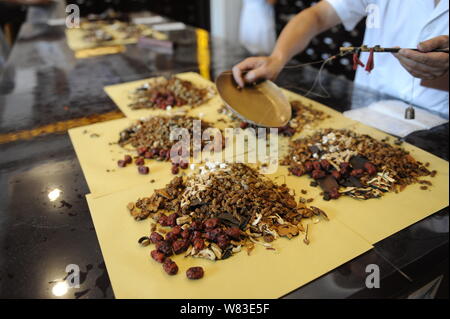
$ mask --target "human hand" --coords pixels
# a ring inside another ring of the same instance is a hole
[[[234,66],[232,70],[234,79],[241,88],[245,86],[245,83],[252,83],[264,79],[274,80],[282,70],[284,64],[281,60],[274,57],[252,57],[246,59],[238,64]],[[248,72],[245,74],[243,73]]]
[[[418,45],[419,52],[402,48],[398,53],[394,55],[408,72],[415,77],[424,80],[433,80],[441,77],[448,73],[449,65],[449,53],[430,52],[436,49],[447,49],[449,46],[449,37],[442,35],[423,42]]]

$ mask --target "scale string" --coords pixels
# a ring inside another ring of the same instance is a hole
[[[290,65],[286,66],[281,70],[287,70],[298,69],[303,68],[307,66],[319,64],[321,63],[321,65],[310,89],[308,90],[298,86],[292,85],[294,86],[286,86],[283,88],[290,89],[296,89],[306,93],[303,95],[306,97],[312,95],[323,98],[330,98],[331,95],[329,93],[323,85],[322,81],[322,77],[325,66],[330,62],[338,58],[339,57],[343,57],[347,55],[352,54],[352,52],[343,52],[345,53],[340,53],[332,56],[328,58],[320,60],[307,63],[303,63],[295,65]],[[323,94],[317,92],[313,92],[318,85]],[[224,74],[232,74],[232,71],[225,71]]]

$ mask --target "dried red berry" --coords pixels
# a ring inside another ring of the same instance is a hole
[[[189,246],[189,242],[186,240],[177,240],[172,243],[172,247],[175,254],[180,254],[186,251]]]
[[[182,226],[178,226],[178,225],[174,227],[173,227],[171,231],[173,231],[171,232],[177,235],[181,235],[182,230],[181,227]]]
[[[177,241],[178,236],[179,235],[175,234],[171,231],[167,233],[165,237],[165,240],[171,242],[175,241],[176,239]]]
[[[192,240],[195,241],[197,239],[201,239],[202,237],[202,233],[199,231],[194,231],[192,235]]]
[[[315,161],[312,163],[313,165],[314,170],[321,170],[322,168],[319,161]]]
[[[337,180],[339,180],[341,178],[341,174],[340,171],[335,170],[331,172],[331,175]]]
[[[237,227],[232,227],[225,230],[226,235],[227,235],[232,238],[236,240],[238,240],[240,239],[240,235],[241,233],[239,228]]]
[[[313,165],[311,161],[307,161],[306,163],[305,161],[304,167],[306,172],[310,172],[314,169]]]
[[[174,275],[177,274],[178,270],[178,267],[175,262],[170,259],[171,258],[166,258],[166,259],[163,264],[163,268],[166,273],[170,275]]]
[[[165,258],[165,254],[157,250],[153,250],[152,252],[151,250],[151,257],[156,261],[159,263],[163,263],[166,257]]]
[[[156,243],[156,249],[160,252],[164,254],[166,256],[170,256],[173,254],[172,249],[171,243],[167,241],[161,241]]]
[[[168,216],[164,215],[161,215],[158,219],[158,223],[162,226],[169,226],[168,223]]]
[[[181,237],[184,239],[188,239],[190,237],[190,233],[188,229],[186,229],[181,232]]]
[[[301,176],[305,173],[304,172],[302,168],[298,166],[291,168],[290,170],[293,175],[296,176],[300,177]]]
[[[179,166],[180,166],[181,169],[187,169],[189,165],[189,163],[187,162],[181,162]]]
[[[329,195],[331,199],[338,199],[341,195],[338,190],[339,189],[334,189],[330,191]]]
[[[172,166],[171,171],[173,175],[177,175],[179,172],[179,167],[177,166]]]
[[[241,130],[242,129],[246,129],[249,125],[249,123],[245,122],[241,122],[240,125]]]
[[[321,164],[322,169],[326,171],[330,169],[331,165],[328,160],[324,159],[320,161],[320,166]]]
[[[364,165],[364,169],[366,170],[369,175],[375,175],[377,173],[377,169],[376,169],[375,165],[369,162],[366,162]]]
[[[193,223],[192,221],[191,228],[194,230],[201,230],[203,229],[203,225],[201,221],[194,221]]]
[[[149,167],[145,166],[138,166],[138,170],[139,174],[145,175],[149,174]]]
[[[197,252],[198,251],[203,250],[205,248],[205,244],[203,239],[196,239],[194,242],[193,246]]]
[[[176,226],[176,219],[178,218],[178,214],[174,213],[173,213],[168,216],[168,220],[167,222],[168,226],[172,227]]]
[[[145,154],[145,152],[149,151],[148,150],[148,147],[141,147],[137,149],[138,155],[141,156]]]
[[[355,177],[359,177],[363,175],[364,174],[364,170],[362,169],[355,169],[351,171],[350,175]]]
[[[126,167],[127,163],[123,160],[119,160],[117,163],[119,167]]]
[[[318,179],[322,178],[326,176],[326,173],[324,171],[320,170],[314,170],[311,175],[313,179]]]
[[[131,164],[132,162],[132,157],[129,155],[125,155],[124,158],[125,163],[127,164]]]
[[[144,156],[145,159],[152,159],[153,157],[152,153],[150,152],[145,152],[143,156]]]
[[[135,159],[135,164],[139,166],[144,165],[145,163],[145,161],[143,157],[139,157]]]
[[[223,234],[219,234],[221,235],[218,235],[216,241],[218,245],[221,249],[223,249],[227,248],[230,243],[230,241],[227,235]]]
[[[159,151],[159,156],[161,159],[165,159],[166,157],[166,150],[163,150],[163,149]]]
[[[204,271],[202,267],[191,267],[186,271],[186,275],[188,279],[194,280],[201,279],[204,275]]]
[[[211,219],[207,219],[204,223],[205,228],[210,229],[212,229],[218,226],[220,222],[221,221],[217,218],[209,218]]]

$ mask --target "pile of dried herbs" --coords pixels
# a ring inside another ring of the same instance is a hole
[[[257,244],[273,250],[272,242],[280,237],[292,238],[305,231],[301,219],[313,217],[328,219],[327,214],[315,207],[307,207],[305,203],[297,202],[286,185],[277,185],[245,164],[221,164],[188,177],[175,177],[165,188],[156,190],[149,198],[140,198],[137,202],[128,204],[129,213],[138,221],[151,217],[153,221],[148,242],[155,243],[156,247],[151,256],[157,261],[163,263],[165,258],[175,254],[216,260],[225,259],[245,248],[249,254]],[[307,233],[304,242],[308,244]]]
[[[430,172],[425,165],[415,159],[406,151],[402,148],[393,146],[385,140],[379,141],[367,135],[361,135],[349,130],[343,130],[326,129],[317,132],[312,136],[296,140],[291,142],[289,154],[281,163],[289,166],[289,170],[293,175],[300,176],[308,173],[315,181],[312,185],[320,185],[324,192],[324,200],[336,199],[343,195],[347,195],[359,199],[368,199],[381,197],[383,193],[391,191],[399,192],[409,185],[418,182],[420,177],[429,176],[434,176],[436,172]]]
[[[278,128],[281,135],[288,137],[290,137],[297,133],[301,132],[305,128],[310,125],[313,125],[330,117],[330,116],[321,111],[314,109],[312,106],[303,104],[301,101],[294,101],[290,102],[292,109],[292,118],[286,126]],[[250,123],[244,122],[240,119],[233,113],[227,108],[224,106],[217,111],[221,114],[224,114],[228,116],[236,126],[242,129],[251,128],[255,129],[259,128],[258,126]]]
[[[165,110],[170,108],[188,105],[194,107],[203,104],[215,95],[215,91],[212,87],[202,88],[197,87],[191,82],[173,76],[168,79],[166,78],[158,78],[146,83],[134,90],[130,96],[132,101],[129,105],[130,108],[135,109],[144,109],[148,108],[153,109],[161,109]]]
[[[202,141],[201,148],[203,149],[208,142],[202,139],[201,135],[205,129],[213,128],[208,122],[200,121],[200,128],[198,131],[194,130],[194,120],[199,121],[197,118],[183,115],[177,115],[175,116],[157,116],[151,117],[145,120],[140,120],[121,132],[118,144],[123,147],[130,145],[136,150],[137,154],[134,158],[134,162],[138,167],[138,172],[145,175],[149,173],[149,169],[145,164],[145,159],[156,159],[162,161],[167,161],[171,160],[170,156],[171,148],[180,141],[170,139],[171,131],[176,128],[184,129],[188,130],[190,139],[197,138]],[[171,170],[173,174],[178,174],[180,168],[185,170],[188,166],[189,157],[175,161],[172,158],[173,166]],[[126,155],[123,160],[118,161],[118,167],[124,167],[133,162],[131,155]],[[222,135],[215,140],[222,142],[221,143],[222,150],[225,145]],[[190,147],[191,155],[191,156],[194,148]],[[191,141],[183,141],[190,145]]]

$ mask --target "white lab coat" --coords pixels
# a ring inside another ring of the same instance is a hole
[[[347,30],[352,30],[362,18],[367,15],[366,10],[369,5],[377,5],[379,16],[379,27],[371,28],[366,28],[364,44],[370,47],[377,45],[388,47],[416,48],[419,42],[430,39],[437,36],[449,34],[449,0],[441,0],[435,8],[435,0],[326,0],[333,6]],[[413,78],[401,65],[393,55],[386,53],[375,54],[375,68],[369,75],[363,68],[359,68],[356,75],[355,83],[380,91],[406,101],[411,101],[412,93]],[[446,92],[420,86],[421,79],[414,79],[414,95],[412,103],[425,108],[439,113],[448,118],[449,110],[449,94]],[[368,53],[363,53],[360,60],[365,63],[368,57]],[[354,42],[355,46],[360,45]]]
[[[253,55],[269,55],[272,51],[275,45],[276,40],[275,19],[274,8],[265,0],[244,0],[241,13],[239,39],[242,45]]]

